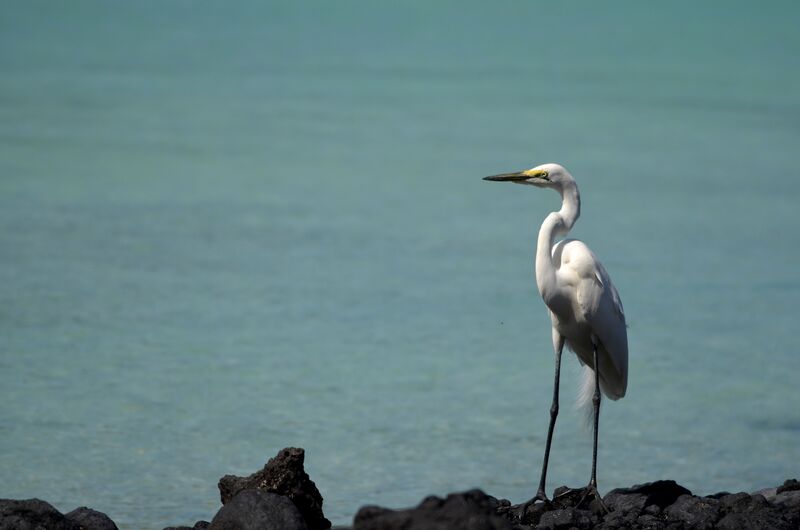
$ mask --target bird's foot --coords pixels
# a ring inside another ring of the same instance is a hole
[[[512,508],[518,520],[524,524],[534,525],[538,523],[539,519],[543,513],[552,509],[552,503],[547,497],[544,491],[541,490],[531,499]]]
[[[539,490],[535,496],[531,499],[519,505],[521,512],[524,512],[531,508],[539,501],[545,508],[550,508],[552,504],[548,498],[544,490]]]
[[[557,508],[572,508],[589,509],[596,512],[608,513],[609,511],[605,506],[597,490],[596,485],[591,484],[583,488],[571,488],[564,486],[557,488],[554,492],[552,501],[552,505]]]
[[[546,504],[550,504],[550,500],[548,499],[546,494],[544,490],[540,489],[534,497],[529,501],[527,502],[531,503],[535,503],[537,501],[541,501]]]
[[[583,490],[583,494],[576,506],[577,507],[583,506],[586,501],[589,501],[588,507],[594,508],[594,511],[601,511],[606,514],[611,512],[605,505],[600,495],[594,482],[590,482]],[[591,506],[596,503],[596,506]]]

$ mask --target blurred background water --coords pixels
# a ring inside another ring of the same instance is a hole
[[[305,447],[307,469],[325,497],[325,513],[336,523],[347,523],[361,504],[412,505],[425,496],[474,487],[520,502],[535,493],[546,430],[553,368],[548,316],[536,290],[532,268],[537,226],[559,200],[552,192],[481,182],[482,176],[557,160],[577,177],[583,196],[583,215],[572,234],[586,241],[604,261],[623,297],[630,327],[630,383],[626,399],[603,406],[599,472],[601,490],[672,477],[698,493],[758,489],[800,474],[797,319],[800,200],[800,39],[797,3],[377,2],[336,2],[3,2],[0,30],[0,497],[42,497],[64,511],[84,504],[106,512],[123,528],[156,528],[210,518],[218,507],[217,479],[225,473],[251,473],[285,445]],[[557,428],[548,484],[581,486],[589,477],[592,444],[577,414],[564,405]],[[571,403],[578,369],[572,355],[566,357],[561,402]]]

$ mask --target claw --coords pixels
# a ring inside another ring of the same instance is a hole
[[[584,489],[584,493],[576,506],[577,507],[582,506],[589,496],[593,496],[597,501],[603,512],[607,514],[611,512],[609,510],[605,505],[597,489],[596,485],[591,483]]]
[[[551,502],[543,491],[539,491],[533,498],[515,507],[514,512],[515,516],[521,523],[533,526],[538,523],[539,519],[544,512],[551,510],[553,506]]]
[[[552,505],[551,501],[547,497],[545,492],[540,491],[531,499],[519,505],[520,510],[519,513],[524,514],[531,508],[535,506],[537,502],[541,502],[545,509],[549,509]]]
[[[551,502],[547,497],[546,493],[542,490],[541,490],[537,492],[537,493],[529,502],[530,504],[534,503],[537,501],[541,501],[545,504],[550,506]]]

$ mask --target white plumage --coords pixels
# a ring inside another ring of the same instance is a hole
[[[614,400],[624,397],[627,387],[627,366],[628,362],[627,337],[624,311],[617,291],[604,267],[585,244],[577,240],[563,240],[553,246],[552,259],[556,272],[559,295],[551,294],[543,299],[550,310],[553,328],[566,339],[567,346],[578,356],[581,363],[589,368],[593,366],[592,336],[596,337],[600,370],[600,388],[604,395]],[[567,303],[561,304],[559,297],[565,298]]]
[[[508,181],[556,190],[562,197],[561,210],[548,214],[539,230],[536,255],[536,280],[538,289],[550,313],[552,324],[553,343],[556,354],[556,368],[553,404],[540,486],[535,499],[546,500],[544,487],[551,440],[558,409],[558,390],[561,353],[565,344],[575,353],[584,368],[579,397],[579,406],[589,407],[589,416],[594,424],[594,445],[592,477],[586,491],[599,497],[596,487],[597,430],[601,392],[614,401],[624,397],[627,389],[628,355],[627,332],[624,311],[620,297],[607,271],[595,254],[583,242],[573,239],[566,239],[556,242],[557,237],[567,235],[580,215],[580,195],[574,178],[559,164],[545,164],[529,170],[486,177],[486,181]]]

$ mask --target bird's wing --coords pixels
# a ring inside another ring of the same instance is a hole
[[[613,399],[617,399],[625,395],[627,384],[628,357],[627,330],[623,306],[619,295],[602,263],[586,245],[579,241],[572,241],[569,246],[568,255],[569,266],[575,279],[575,301],[584,320],[591,328],[592,332],[599,341],[599,356],[601,384],[604,393]]]
[[[600,290],[598,303],[595,310],[588,313],[585,317],[590,325],[595,336],[599,339],[601,353],[604,349],[607,355],[600,355],[601,363],[600,370],[602,379],[601,386],[605,394],[614,399],[619,399],[625,395],[627,387],[628,355],[627,330],[624,312],[619,295],[608,274],[600,262],[596,259],[597,274],[600,278],[598,285]],[[607,360],[613,364],[613,368],[607,365]]]
[[[611,299],[615,312],[617,313],[622,320],[623,324],[625,323],[625,314],[621,299],[617,290],[613,284],[608,273],[602,263],[595,256],[595,265],[596,267],[595,276],[599,283],[610,291]]]

